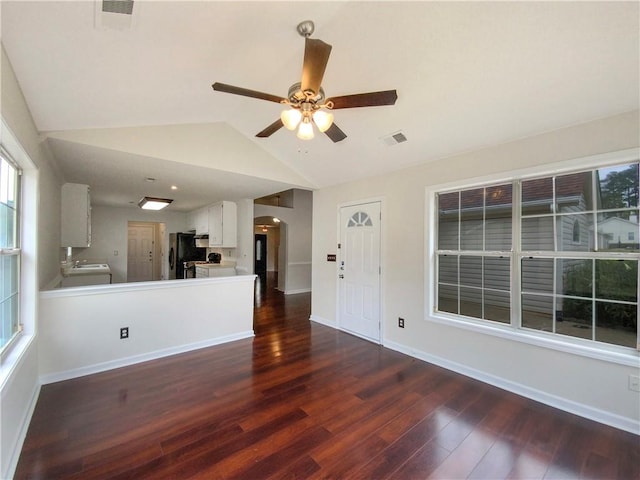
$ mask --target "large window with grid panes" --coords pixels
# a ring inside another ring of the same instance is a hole
[[[638,348],[638,316],[640,240],[639,213],[639,163],[634,161],[514,180],[454,190],[439,191],[435,195],[435,290],[433,312],[442,316],[504,327],[594,346],[614,345],[620,348]]]
[[[19,310],[20,254],[19,235],[19,188],[20,170],[5,152],[0,150],[0,352],[4,349],[18,333],[20,329]]]

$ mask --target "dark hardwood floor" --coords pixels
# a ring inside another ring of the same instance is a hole
[[[603,478],[640,479],[639,437],[568,414],[309,321],[310,294],[284,296],[272,288],[271,280],[261,279],[256,292],[255,337],[120,369],[43,386],[18,465],[15,479],[326,479],[396,479]]]

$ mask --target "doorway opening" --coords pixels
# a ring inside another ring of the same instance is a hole
[[[167,277],[163,269],[164,248],[162,239],[164,238],[166,227],[164,223],[146,222],[136,222],[128,221],[127,240],[127,282],[136,282],[160,280]]]
[[[268,275],[277,278],[277,289],[284,291],[286,271],[286,232],[287,224],[278,219],[270,216],[263,216],[254,218],[254,272],[261,280]]]

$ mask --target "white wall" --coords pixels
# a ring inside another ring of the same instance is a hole
[[[312,227],[313,195],[310,191],[294,189],[294,208],[288,208],[260,205],[254,205],[254,217],[270,216],[279,218],[286,223],[286,228],[282,228],[280,241],[281,245],[286,245],[288,255],[279,254],[279,260],[285,263],[278,269],[280,274],[284,274],[285,286],[278,286],[287,294],[311,291]]]
[[[474,178],[561,161],[640,146],[638,111],[572,127],[415,167],[387,175],[314,191],[313,208],[313,232],[312,319],[336,326],[336,263],[326,262],[326,254],[336,252],[338,208],[342,203],[381,197],[383,203],[382,296],[383,344],[578,413],[639,432],[640,413],[638,393],[629,391],[627,384],[629,374],[638,374],[638,369],[482,334],[425,320],[425,269],[433,268],[425,256],[425,187],[452,182],[471,182]],[[398,329],[398,316],[405,318],[406,329]]]
[[[253,336],[253,298],[255,277],[251,274],[231,277],[203,279],[176,280],[62,289],[40,292],[41,314],[40,319],[39,368],[42,383],[48,383],[97,372],[194,349]],[[120,327],[129,327],[129,339],[119,339]]]
[[[23,277],[30,285],[22,287],[23,300],[22,315],[26,323],[23,338],[11,351],[10,355],[2,359],[2,370],[0,374],[0,478],[10,478],[15,467],[39,391],[37,364],[38,329],[35,320],[38,312],[37,289],[54,280],[59,272],[60,246],[60,188],[63,181],[45,144],[41,142],[38,133],[3,47],[1,53],[0,82],[2,87],[0,101],[2,117],[20,145],[37,169],[37,173],[31,181],[37,182],[38,195],[32,195],[40,201],[29,214],[29,229],[23,238],[26,256],[24,260]]]

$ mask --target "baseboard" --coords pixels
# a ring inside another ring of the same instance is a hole
[[[315,315],[311,315],[310,318],[311,321],[327,326],[332,328],[337,329],[335,322],[329,320],[319,316]]]
[[[0,472],[1,478],[13,479],[15,473],[22,449],[39,396],[41,385],[37,384],[34,387],[28,407],[22,420],[19,434],[8,461],[6,471]]]
[[[253,337],[255,333],[252,330],[215,338],[199,342],[168,348],[147,353],[110,361],[70,370],[44,375],[40,377],[40,383],[44,385],[47,384],[79,377],[136,364],[169,356],[243,339]]]
[[[538,390],[519,383],[506,380],[449,360],[420,351],[392,341],[385,340],[383,345],[388,348],[410,356],[455,372],[519,395],[582,417],[635,434],[640,436],[640,425],[632,419],[618,415]]]
[[[305,288],[303,289],[285,290],[283,293],[286,295],[296,294],[303,293],[307,293],[311,292],[311,289],[309,288]]]

